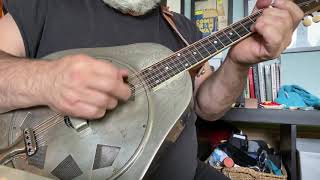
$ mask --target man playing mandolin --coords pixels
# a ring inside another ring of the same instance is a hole
[[[130,86],[123,80],[128,74],[127,69],[119,69],[110,63],[100,61],[85,55],[71,55],[52,61],[40,61],[41,58],[51,53],[68,49],[118,46],[142,42],[151,42],[161,44],[175,52],[185,46],[179,38],[162,17],[159,6],[160,0],[15,0],[4,0],[5,7],[8,12],[0,21],[0,114],[13,110],[42,105],[48,106],[55,111],[69,116],[90,119],[97,119],[103,117],[107,111],[114,109],[120,102],[127,101],[131,95]],[[241,93],[244,87],[248,70],[251,65],[270,59],[276,58],[290,44],[293,31],[303,17],[303,13],[296,4],[288,0],[277,0],[272,4],[272,8],[268,8],[271,4],[271,0],[258,0],[256,7],[259,9],[266,8],[251,29],[255,34],[232,47],[220,69],[212,76],[201,82],[195,93],[195,111],[199,117],[212,121],[219,119],[229,108]],[[153,179],[224,179],[224,177],[212,169],[198,163],[196,157],[197,149],[194,120],[186,120],[190,122],[181,134],[175,145],[171,146],[169,151],[161,161]],[[196,27],[189,20],[175,13],[174,19],[178,28],[190,43],[197,41],[201,37]],[[211,73],[207,70],[204,74]]]

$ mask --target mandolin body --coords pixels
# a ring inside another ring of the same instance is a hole
[[[192,92],[192,83],[188,72],[183,72],[149,91],[142,77],[138,77],[143,87],[143,92],[137,95],[132,99],[125,103],[120,104],[115,110],[106,113],[105,117],[93,121],[81,120],[70,117],[71,121],[88,122],[86,127],[79,129],[73,128],[65,121],[54,126],[45,128],[41,135],[36,153],[30,157],[24,154],[14,156],[8,166],[27,171],[53,179],[78,179],[84,180],[93,179],[97,180],[114,179],[142,179],[163,141],[174,125],[187,108],[191,106]],[[173,52],[159,44],[143,43],[116,47],[69,50],[55,53],[43,58],[50,60],[73,54],[85,54],[101,60],[109,61],[119,67],[128,69],[131,75],[169,56]],[[33,108],[18,110],[0,115],[0,132],[7,135],[3,137],[0,146],[2,148],[13,143],[21,136],[22,130],[28,127],[32,128],[57,114],[46,107],[33,107]]]

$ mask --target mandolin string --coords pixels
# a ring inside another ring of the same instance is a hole
[[[195,44],[191,44],[191,45],[178,51],[177,52],[172,54],[168,57],[164,59],[163,60],[156,63],[151,66],[150,67],[158,65],[161,63],[163,64],[164,60],[166,60],[173,57],[174,56],[178,53],[185,50],[186,48],[188,51],[188,47],[189,47]],[[301,7],[307,4],[309,4],[313,2],[315,2],[315,0],[310,0],[301,3],[297,3],[298,6]],[[247,20],[245,19],[250,19],[250,17],[254,16],[261,13],[264,10],[259,10],[253,14],[244,18],[242,21]],[[240,21],[233,24],[234,26],[234,28],[238,28],[242,26],[244,26],[240,23],[239,23]],[[151,76],[153,72],[148,72],[144,75],[142,75],[142,79],[143,78],[149,77],[150,74]],[[141,74],[141,72],[137,72],[138,73],[131,74],[133,75],[128,77],[130,78],[133,78],[140,74]],[[223,34],[225,29],[223,29],[213,34],[215,35],[220,33],[221,35],[221,31]],[[202,42],[207,39],[205,38],[196,42],[194,43]],[[207,45],[211,42],[209,41],[208,41],[209,43],[202,43]],[[219,38],[221,38],[221,36],[216,36]],[[142,72],[146,69],[148,69],[149,68],[145,68]],[[161,72],[160,70],[156,68],[156,70],[160,71]],[[246,23],[248,23],[248,21],[243,22]],[[148,78],[146,81],[148,82]],[[238,24],[238,25],[234,25],[236,24]],[[237,33],[236,30],[235,32]],[[189,55],[191,54],[186,54]],[[158,76],[157,74],[156,76]]]
[[[208,39],[204,38],[200,40],[195,42],[192,44],[184,48],[183,48],[176,52],[172,54],[166,58],[152,65],[153,66],[155,66],[163,63],[164,61],[165,60],[169,60],[167,59],[171,58],[177,54],[182,52],[183,51],[188,49],[188,47],[193,46],[196,44],[194,43],[199,43],[204,41]],[[251,16],[254,16],[262,12],[262,10],[258,10],[260,11],[256,12],[253,14],[242,19],[242,21],[245,20],[250,19]],[[216,35],[218,34],[222,35],[224,30],[226,29],[221,29],[223,30],[218,31],[214,34],[212,35]],[[140,75],[138,74],[141,72],[137,72],[137,73],[132,74],[132,76]],[[142,71],[151,67],[152,66],[149,66],[142,70]],[[241,24],[238,26],[235,27],[237,28],[242,26]],[[204,44],[208,45],[211,43],[201,43]],[[221,36],[216,36],[219,38],[221,38]],[[192,53],[188,54],[186,55],[192,55]],[[247,23],[251,21],[246,21],[248,22],[244,22]],[[150,74],[145,74],[148,75],[152,75]],[[236,23],[238,22],[234,23],[234,24],[238,24]],[[144,76],[143,74],[142,76]],[[129,77],[130,79],[130,76]]]
[[[236,29],[240,27],[244,27],[245,29],[244,25],[250,22],[250,23],[254,22],[251,20],[251,22],[249,21],[243,23],[245,24],[238,23],[240,22],[234,23],[234,27],[232,28]],[[186,60],[190,58],[190,55],[188,58],[188,55],[192,54],[189,49],[186,50],[190,52],[188,53],[182,53],[182,55]],[[138,86],[136,86],[131,88],[130,87],[131,91],[138,89],[142,86],[146,86],[144,84],[141,84],[139,81]],[[142,89],[141,89],[137,91],[134,92],[137,94],[138,94],[145,91],[143,87]],[[150,83],[150,85],[147,85],[148,89],[149,88],[157,84],[158,83]],[[207,41],[210,43],[204,43],[202,44],[208,45],[213,44],[209,42],[211,41]],[[223,34],[217,34],[219,35],[215,35],[219,38],[221,38],[221,35]],[[247,28],[246,30],[249,32],[250,32]],[[149,82],[147,79],[146,82]],[[189,47],[192,46],[191,44]],[[195,57],[193,56],[192,56],[193,58]],[[158,71],[160,71],[159,68]],[[236,25],[237,24],[239,25]]]
[[[56,114],[56,115],[52,117],[40,124],[36,126],[34,130],[37,131],[34,135],[38,137],[41,134],[43,134],[51,128],[56,125],[64,121],[64,117],[57,119],[59,120],[51,121],[51,120],[56,117],[61,116],[60,114]],[[144,84],[141,84],[140,81],[139,77],[135,77],[140,74],[142,73],[140,72],[130,75],[128,78],[134,78],[133,81],[135,80],[139,80],[139,86],[135,87],[133,88],[135,89],[144,86]],[[255,15],[262,12],[262,9],[254,14],[243,19],[244,20],[247,18],[254,22],[254,21],[249,18]],[[297,3],[298,6],[310,3],[310,2],[314,2],[314,0],[309,0],[309,1],[298,4]],[[166,58],[167,59],[173,56],[181,51],[185,50],[185,48],[184,48],[179,51]],[[233,28],[238,28],[242,26],[244,27],[243,24],[240,23],[240,26],[237,25]],[[138,91],[134,93],[140,94],[142,92],[144,92],[144,89],[140,89],[143,91]],[[165,59],[161,61],[154,64],[153,66],[157,65],[163,62]],[[215,33],[215,34],[218,34],[222,32],[224,33],[224,32],[225,29],[222,30]],[[206,40],[205,38],[196,42],[197,43],[204,42],[202,41]],[[192,53],[188,54],[189,53],[186,53],[185,58],[189,58],[186,56],[191,55],[192,55]],[[44,137],[43,135],[42,137],[37,140],[39,141],[45,138]],[[143,79],[144,78],[148,75],[150,75],[150,73],[148,74],[143,75]],[[210,40],[209,43],[203,43],[209,46]],[[50,124],[49,123],[48,125],[49,121],[55,123]],[[148,85],[147,87],[149,88],[153,86]],[[232,25],[234,25],[240,22],[238,22],[237,22]],[[195,44],[191,44],[189,47]],[[152,84],[150,85],[155,85],[156,83]],[[45,126],[41,129],[39,129],[43,126]],[[217,35],[216,36],[219,38],[219,36]],[[247,23],[249,22],[245,22],[243,23]],[[189,52],[188,48],[186,48]],[[161,72],[159,69],[157,70]]]
[[[178,53],[179,53],[188,61],[189,58],[195,58],[189,48],[191,46],[195,47],[195,44],[192,44],[188,46],[187,47],[180,50],[175,53],[172,54],[168,57],[163,60],[156,63],[149,67],[150,68],[151,67],[155,66],[154,70],[155,69],[160,72],[164,72],[159,69],[158,69],[156,65],[158,65],[161,63],[163,66],[163,62],[168,59],[173,57],[174,56]],[[246,21],[242,24],[239,22],[234,23],[232,28],[230,29],[237,29],[243,27],[250,33],[250,30],[243,26],[248,23],[254,23],[255,20],[252,20],[251,17],[258,18],[253,16],[260,15],[261,15],[262,10],[261,10],[255,13],[250,16],[248,16],[241,21],[248,20],[249,18],[249,21]],[[158,77],[158,74],[153,74],[155,75],[150,77],[153,78],[149,80],[149,79],[145,77],[148,77],[154,73],[149,71],[143,75],[139,76],[142,77],[147,83]],[[226,29],[223,29],[212,35],[215,35],[211,37],[218,37],[218,41],[223,35],[225,38],[224,31]],[[202,42],[208,39],[206,39],[205,37],[204,39],[200,40],[194,43],[199,43],[201,46],[201,41]],[[208,42],[202,43],[202,44],[207,45],[214,45],[208,40]],[[147,68],[146,68],[140,72],[132,74],[135,75],[140,74],[146,70]],[[140,86],[143,86],[143,84],[139,83],[137,87],[134,88],[136,88]],[[158,83],[149,83],[151,86],[150,87]],[[236,41],[233,41],[228,37],[229,38],[231,42],[236,43]],[[134,77],[135,79],[139,80],[139,78]],[[185,51],[188,53],[183,53],[181,52]],[[206,57],[202,59],[206,59],[208,57]],[[129,76],[130,79],[133,76]],[[208,53],[211,55],[209,56],[213,55],[213,54]],[[160,78],[159,78],[157,79],[164,80]],[[188,58],[188,55],[192,55],[190,56]],[[130,89],[133,90],[134,87]],[[198,52],[200,51],[197,48]],[[229,46],[225,46],[223,47],[227,47]],[[164,75],[162,74],[160,73],[160,75]],[[179,61],[178,61],[178,62],[182,63]]]
[[[40,134],[43,130],[46,130],[49,125],[50,127],[50,124],[52,124],[56,122],[57,116],[56,118],[52,118],[49,122],[49,120],[44,122],[46,123],[40,128],[34,129],[34,134],[36,135]]]
[[[40,123],[41,124],[37,124],[37,125],[33,127],[33,130],[37,130],[37,129],[41,128],[41,126],[45,125],[46,122],[50,121],[58,116],[60,114],[56,114],[54,115]]]
[[[49,128],[54,125],[59,124],[61,122],[63,122],[64,118],[65,117],[59,117],[57,118],[53,121],[51,121],[47,122],[46,126],[45,126],[42,128],[37,130],[36,129],[34,134],[35,136],[39,135],[44,132],[48,130],[48,128]]]
[[[256,21],[250,18],[259,14],[260,15],[263,10],[260,10],[256,12],[249,16],[248,16],[242,20],[230,25],[231,29],[238,29],[239,27],[243,27],[249,32],[250,32],[244,25],[250,22],[250,23],[254,23]],[[156,63],[149,67],[156,66],[154,67],[158,67],[156,65],[163,64],[164,61],[176,55],[176,54],[185,50],[189,51],[189,52],[185,54],[187,55],[183,58],[186,58],[188,62],[188,58],[191,57],[185,57],[189,55],[191,55],[192,58],[192,51],[191,53],[188,47],[193,46],[195,45],[193,44],[191,44],[191,45],[178,51],[177,52],[172,54],[168,57],[163,60]],[[131,89],[131,91],[135,90],[141,86],[145,86],[145,84],[143,84],[138,80],[140,80],[139,77],[136,76],[140,74],[146,69],[149,69],[147,68],[146,68],[140,72],[132,74],[135,77],[129,76],[129,78],[135,78],[130,82],[137,82],[134,80],[137,80],[138,81],[137,86],[129,88]],[[158,83],[148,83],[151,81],[155,79],[159,75],[155,74],[156,77],[150,77],[153,79],[149,80],[149,79],[145,77],[148,77],[154,73],[150,71],[143,75],[142,76],[143,80],[151,85],[146,86],[149,88]],[[305,6],[303,5],[309,4],[313,2],[315,2],[315,0],[310,0],[300,3],[296,4],[300,7]],[[222,35],[223,32],[224,34],[225,29],[222,29],[214,34],[218,39],[222,37],[218,35]],[[205,38],[201,40],[200,40],[194,43],[198,43],[201,45],[200,41],[201,42],[208,39]],[[205,43],[201,43],[207,45],[213,44],[208,41]],[[162,72],[160,69],[155,68],[157,71]],[[243,20],[249,19],[251,21],[245,21]],[[243,21],[244,24],[241,24],[241,21]],[[137,92],[138,95],[139,93],[139,91],[135,91]],[[144,91],[144,89],[141,89],[141,91]],[[233,42],[228,36],[227,37]],[[184,55],[184,53],[180,53],[183,55]],[[161,80],[164,80],[160,78],[158,78]],[[236,33],[238,32],[234,30]],[[257,18],[259,17],[254,17]],[[162,75],[164,74],[159,74]]]

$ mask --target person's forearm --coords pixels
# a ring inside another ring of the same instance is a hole
[[[49,63],[42,61],[32,61],[27,59],[15,57],[8,54],[0,50],[0,113],[7,112],[16,109],[29,107],[39,105],[43,105],[43,99],[42,95],[44,90],[43,90],[42,86],[45,82],[43,77],[44,73],[48,70],[47,65]]]
[[[243,90],[245,84],[249,66],[245,65],[241,65],[234,63],[228,56],[222,65],[217,72],[215,72],[214,76],[210,76],[207,80],[202,83],[196,95],[196,111],[198,115],[207,120],[215,120],[220,118],[231,106],[241,94]]]

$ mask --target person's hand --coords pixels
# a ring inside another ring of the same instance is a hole
[[[114,109],[117,105],[119,100],[125,101],[128,100],[131,95],[130,87],[124,83],[123,78],[128,75],[128,71],[118,69],[110,63],[104,61],[100,61],[85,55],[74,55],[72,56],[67,56],[61,59],[49,63],[48,73],[46,74],[45,81],[47,91],[42,94],[45,94],[46,104],[52,109],[63,114],[81,118],[96,119],[103,117],[107,110]]]
[[[304,13],[302,11],[297,5],[292,2],[288,0],[275,0],[272,8],[267,8],[271,4],[271,0],[258,0],[256,6],[256,7],[260,9],[264,8],[262,16],[258,18],[255,24],[252,28],[254,35],[242,41],[231,48],[228,55],[231,60],[237,64],[246,66],[261,62],[269,59],[273,59],[279,57],[282,52],[290,45],[293,33],[295,28],[296,28],[303,17]]]

